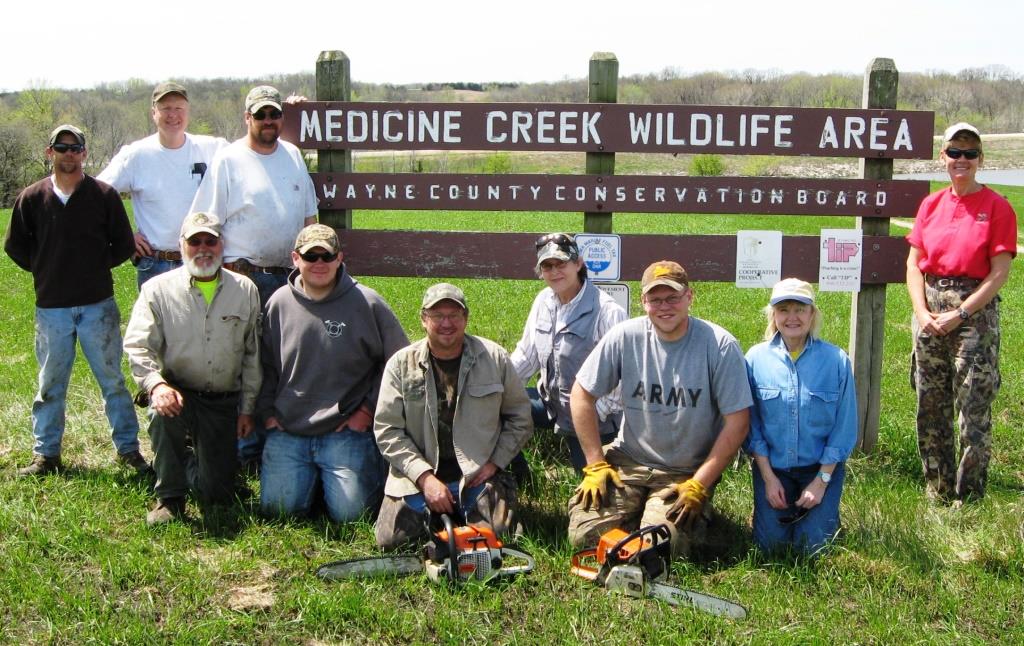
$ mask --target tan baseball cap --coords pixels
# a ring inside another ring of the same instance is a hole
[[[186,239],[190,238],[196,234],[202,232],[206,232],[219,238],[221,235],[221,224],[216,215],[202,212],[197,212],[188,215],[183,222],[181,229],[181,238]]]
[[[677,291],[683,291],[689,285],[687,273],[683,267],[674,261],[663,260],[651,264],[644,272],[642,279],[642,294],[646,294],[656,286],[665,285]]]
[[[154,88],[152,96],[152,102],[156,103],[169,94],[179,94],[188,102],[188,95],[186,89],[179,84],[168,81],[159,84]]]
[[[66,132],[74,136],[79,144],[85,146],[85,135],[80,129],[73,125],[69,124],[62,124],[54,129],[51,133],[49,139],[49,146],[53,146],[61,134]]]

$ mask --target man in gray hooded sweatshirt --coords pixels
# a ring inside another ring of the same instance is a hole
[[[389,357],[409,342],[392,309],[377,292],[356,282],[346,271],[336,232],[328,226],[313,223],[300,231],[291,256],[296,269],[290,275],[287,288],[278,289],[268,301],[263,325],[262,348],[264,380],[257,407],[268,433],[262,459],[261,484],[261,509],[266,515],[303,514],[311,508],[318,480],[321,484],[329,516],[338,523],[354,520],[366,511],[375,512],[382,498],[385,464],[374,441],[372,422],[384,366]]]

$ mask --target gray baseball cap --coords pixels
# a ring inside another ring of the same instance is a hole
[[[422,303],[422,309],[429,309],[444,300],[452,300],[468,312],[468,308],[463,291],[455,285],[448,283],[438,283],[429,287],[425,292]]]
[[[56,127],[51,133],[49,139],[49,146],[53,146],[61,134],[66,132],[74,136],[79,144],[85,146],[85,135],[80,129],[73,125],[69,124],[63,124]]]

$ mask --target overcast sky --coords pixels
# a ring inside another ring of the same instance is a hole
[[[136,78],[151,82],[172,78],[249,77],[312,71],[322,50],[342,50],[351,58],[353,81],[397,83],[471,81],[548,81],[586,77],[589,57],[599,50],[616,54],[622,75],[659,72],[670,67],[685,74],[700,71],[777,70],[781,72],[862,73],[873,57],[892,58],[901,72],[954,71],[997,64],[1024,75],[1024,47],[1021,43],[1024,3],[1019,0],[961,1],[935,0],[837,1],[647,0],[511,0],[389,0],[195,1],[115,0],[91,2],[56,0],[35,5],[24,0],[6,2],[0,39],[0,91],[34,87],[76,88]]]

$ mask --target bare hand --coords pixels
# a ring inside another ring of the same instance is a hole
[[[821,479],[816,477],[803,491],[795,504],[798,507],[810,509],[818,505],[821,501],[827,485]]]
[[[284,103],[289,104],[295,104],[303,102],[309,100],[304,95],[290,94],[284,101]]]
[[[771,507],[778,510],[784,510],[788,508],[788,504],[786,501],[785,492],[780,481],[774,474],[766,475],[762,474],[765,488],[765,494],[768,502]]]
[[[334,432],[340,432],[346,427],[353,431],[360,432],[364,432],[369,429],[373,421],[373,417],[367,406],[363,404],[336,428]]]
[[[274,429],[279,430],[283,430],[283,428],[275,416],[271,415],[265,419],[264,424],[264,428],[269,430]]]
[[[430,472],[426,472],[420,479],[421,481],[420,488],[423,493],[426,504],[431,511],[437,513],[453,513],[456,503],[453,495],[446,485]]]
[[[151,406],[156,413],[162,416],[169,417],[175,417],[180,414],[183,408],[183,398],[180,392],[170,386],[166,383],[162,383],[154,387],[150,394],[150,398]]]
[[[252,415],[248,414],[240,414],[237,419],[236,428],[238,438],[243,438],[249,435],[255,427],[255,423]]]
[[[492,462],[488,460],[467,484],[467,487],[475,487],[488,481],[498,471],[498,467]]]
[[[153,250],[146,236],[141,231],[137,231],[134,235],[136,253],[140,256],[144,257],[148,257],[153,254]]]

